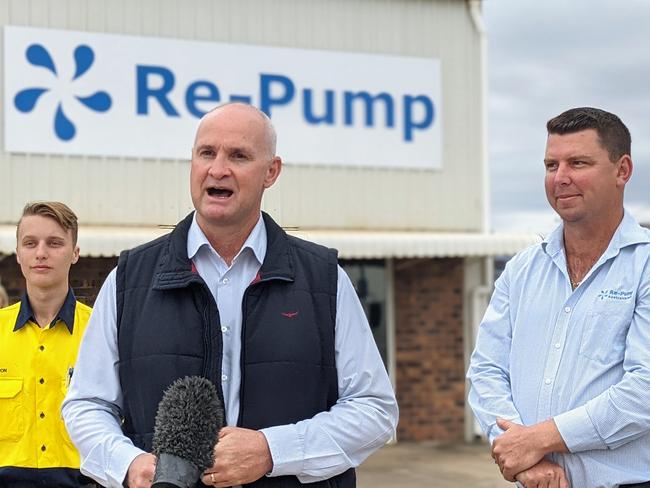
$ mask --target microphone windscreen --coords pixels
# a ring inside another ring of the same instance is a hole
[[[188,461],[197,467],[198,475],[214,464],[214,448],[218,439],[218,433],[224,422],[224,410],[215,387],[208,379],[197,376],[189,376],[177,380],[169,386],[159,404],[155,421],[153,441],[153,452],[158,458],[156,473],[165,469],[176,471],[178,467],[165,467],[160,464],[163,459],[177,459]],[[171,486],[184,486],[180,484]]]

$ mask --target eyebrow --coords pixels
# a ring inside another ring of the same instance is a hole
[[[210,144],[202,144],[195,146],[193,149],[196,151],[198,151],[202,149],[214,149],[214,146]]]
[[[569,161],[580,160],[587,160],[591,161],[595,159],[594,158],[590,156],[586,155],[574,155],[576,156],[571,156],[567,158]],[[548,162],[556,162],[559,160],[556,158],[544,158],[543,162],[547,163]]]
[[[569,160],[593,160],[594,158],[590,156],[586,155],[577,155],[569,158]]]
[[[244,145],[235,145],[231,146],[227,145],[222,145],[218,150],[214,144],[201,144],[194,147],[193,151],[198,152],[204,149],[208,149],[216,152],[221,151],[226,153],[231,154],[235,152],[240,152],[244,154],[248,157],[252,157],[254,153],[255,149],[253,147]]]
[[[48,235],[43,238],[46,240],[62,240],[64,241],[66,239],[65,236],[53,235]],[[38,240],[41,239],[37,236],[27,234],[29,235],[25,235],[20,238],[21,241],[28,239]]]

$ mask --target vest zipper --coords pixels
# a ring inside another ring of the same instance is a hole
[[[216,375],[212,374],[215,367],[214,355],[212,350],[210,313],[209,312],[211,300],[214,300],[211,293],[204,281],[203,281],[200,285],[202,293],[205,299],[205,305],[203,308],[203,318],[204,322],[203,333],[204,355],[203,376],[211,381],[215,384],[219,398],[225,410],[225,405],[222,386],[220,379],[220,375]],[[215,302],[215,308],[218,312],[218,309]],[[219,372],[222,366],[219,363]],[[222,349],[223,352],[223,344]]]

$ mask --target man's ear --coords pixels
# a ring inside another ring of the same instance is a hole
[[[267,173],[264,182],[264,189],[271,187],[275,182],[279,176],[281,172],[282,166],[282,162],[280,157],[274,156],[267,170]]]
[[[77,244],[74,248],[73,253],[72,264],[76,264],[79,258],[80,253],[80,249],[78,245]]]
[[[633,163],[629,155],[623,155],[619,160],[616,164],[617,164],[617,184],[624,186],[630,178],[632,174],[633,170]]]

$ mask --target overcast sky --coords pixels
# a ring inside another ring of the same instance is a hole
[[[650,223],[650,0],[484,0],[483,6],[488,38],[488,135],[491,188],[492,228],[497,231],[521,231],[547,234],[559,222],[546,201],[543,186],[543,157],[546,137],[545,124],[548,119],[571,107],[594,106],[616,113],[630,129],[632,136],[633,177],[626,189],[626,206],[636,218]]]

